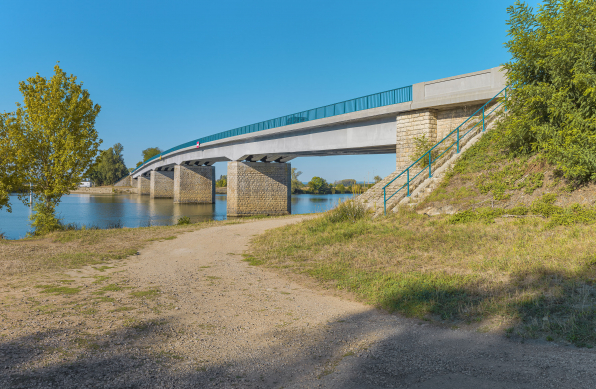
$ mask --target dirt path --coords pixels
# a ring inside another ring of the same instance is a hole
[[[0,288],[0,388],[372,388],[594,388],[596,380],[596,353],[591,350],[538,342],[520,344],[500,336],[430,326],[423,322],[381,312],[369,306],[306,287],[292,279],[244,262],[239,254],[246,250],[251,237],[268,229],[299,221],[299,216],[208,227],[176,236],[164,235],[128,259],[68,271],[64,274],[50,274],[16,280]]]
[[[159,243],[144,251],[128,268],[134,283],[159,284],[162,290],[176,296],[178,309],[172,318],[189,331],[170,341],[171,350],[189,359],[203,361],[200,370],[183,369],[169,378],[175,387],[280,387],[371,388],[400,387],[423,388],[524,388],[555,387],[594,388],[596,380],[596,352],[558,345],[535,343],[520,344],[498,336],[428,326],[420,322],[382,313],[368,306],[309,290],[281,276],[243,262],[238,254],[246,250],[251,236],[300,219],[273,219],[206,229],[183,235],[174,240]]]

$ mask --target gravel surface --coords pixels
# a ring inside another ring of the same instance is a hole
[[[298,217],[260,220],[240,224],[212,227],[184,234],[175,239],[156,242],[119,266],[105,270],[105,274],[131,290],[160,290],[159,295],[135,300],[121,290],[114,291],[114,304],[121,303],[136,310],[111,310],[109,315],[94,313],[92,319],[80,320],[78,315],[37,316],[0,309],[0,388],[353,388],[596,388],[596,352],[550,343],[513,341],[499,335],[444,328],[382,312],[366,305],[333,295],[286,276],[248,265],[239,254],[246,250],[251,237],[266,230],[302,220]],[[96,291],[86,272],[70,272],[66,276]]]

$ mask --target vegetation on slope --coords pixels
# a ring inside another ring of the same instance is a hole
[[[427,320],[457,325],[478,323],[480,330],[503,329],[509,335],[571,342],[576,345],[592,347],[596,342],[596,242],[594,231],[596,220],[595,196],[596,160],[596,51],[593,44],[596,38],[596,3],[592,0],[545,0],[537,13],[519,1],[508,9],[511,40],[507,44],[513,60],[505,65],[512,88],[507,104],[508,112],[496,129],[489,132],[462,156],[440,186],[416,210],[404,210],[375,220],[356,210],[357,204],[345,204],[319,218],[268,232],[254,240],[249,262],[309,275],[330,286],[352,292],[361,299],[384,309]]]

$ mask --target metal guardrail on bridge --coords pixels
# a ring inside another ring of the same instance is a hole
[[[142,168],[145,164],[161,157],[175,151],[196,145],[198,141],[202,144],[213,141],[235,136],[284,126],[359,111],[412,101],[412,86],[404,87],[365,96],[329,105],[308,110],[297,113],[276,118],[218,133],[187,142],[169,149],[149,159],[136,169],[133,173]]]

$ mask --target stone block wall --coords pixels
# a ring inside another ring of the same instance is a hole
[[[151,171],[150,194],[151,198],[174,198],[174,171],[156,171]]]
[[[136,192],[140,195],[150,195],[150,179],[145,176],[140,175],[137,179],[138,192]]]
[[[174,203],[214,203],[215,199],[215,166],[187,166],[177,165],[174,169]]]
[[[135,183],[136,185],[136,179],[133,179],[132,176],[126,176],[114,184],[114,186],[118,187],[122,186],[126,187],[130,186],[130,187],[134,186]]]
[[[474,105],[472,106],[457,107],[451,109],[438,111],[437,116],[437,142],[441,140],[460,125],[482,105]]]
[[[291,213],[291,163],[239,162],[228,162],[227,187],[227,216],[266,215],[283,215]]]
[[[422,110],[412,111],[402,113],[397,116],[397,131],[396,154],[396,170],[405,169],[413,162],[411,158],[415,152],[415,147],[414,138],[425,136],[434,143],[437,136],[437,111],[433,109],[426,109]]]

